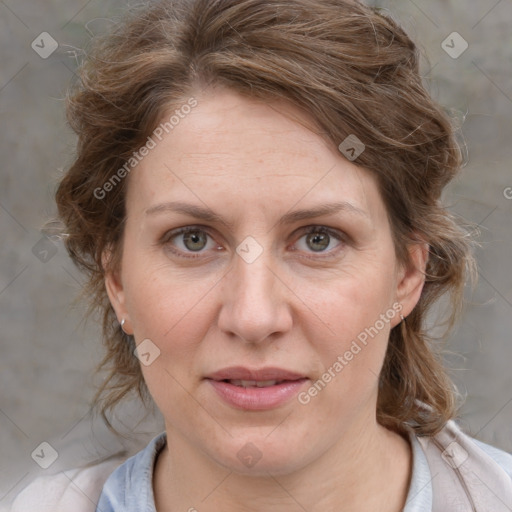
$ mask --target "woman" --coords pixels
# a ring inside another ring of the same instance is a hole
[[[14,510],[27,510],[40,489],[53,485],[55,497],[47,510],[101,511],[368,510],[387,512],[512,510],[512,456],[465,436],[452,420],[456,413],[455,391],[429,341],[425,324],[428,309],[441,295],[450,294],[452,323],[460,306],[462,289],[473,264],[468,239],[439,201],[441,193],[460,168],[461,158],[450,121],[422,87],[416,47],[396,23],[359,3],[337,0],[284,0],[273,3],[256,0],[168,0],[137,9],[97,46],[81,68],[81,81],[69,97],[68,117],[79,138],[76,160],[61,181],[56,197],[70,255],[88,274],[92,305],[102,307],[108,377],[97,397],[105,415],[133,389],[156,403],[165,421],[165,431],[136,456],[91,467],[65,478],[41,479],[19,497]]]

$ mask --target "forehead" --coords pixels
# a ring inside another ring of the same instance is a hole
[[[168,150],[176,150],[173,159],[176,165],[180,163],[210,167],[209,163],[202,164],[206,160],[212,163],[211,167],[234,165],[238,162],[252,162],[250,171],[246,165],[237,170],[253,177],[256,170],[269,171],[268,165],[256,165],[278,161],[284,155],[294,161],[307,160],[317,160],[329,153],[324,140],[309,129],[314,122],[305,114],[285,101],[267,101],[251,99],[224,88],[217,88],[203,93],[197,99],[197,105],[174,129],[166,141]],[[273,175],[287,171],[282,166],[271,171]]]
[[[348,195],[361,209],[376,210],[376,185],[371,175],[343,157],[315,132],[314,121],[304,113],[284,101],[265,102],[247,98],[227,89],[217,88],[195,96],[197,105],[179,117],[175,116],[175,124],[160,136],[161,140],[153,136],[155,146],[131,174],[127,200],[128,209],[136,203],[138,209],[162,201],[184,196],[196,201],[214,197],[219,201],[221,195],[226,203],[238,199],[248,201],[257,200],[263,210],[274,204],[300,202],[301,198],[312,201],[336,201]],[[162,124],[169,120],[176,108],[162,116]]]

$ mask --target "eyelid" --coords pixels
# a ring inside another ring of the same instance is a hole
[[[302,237],[305,234],[320,232],[326,233],[340,240],[348,237],[344,233],[337,229],[327,226],[319,224],[314,225],[310,225],[301,227],[296,230],[296,231],[300,232]]]
[[[339,241],[342,247],[350,242],[350,237],[341,231],[324,225],[309,225],[297,229],[295,233],[299,232],[299,235],[294,236],[295,241],[294,244],[305,235],[315,233],[325,233]],[[309,255],[301,257],[311,259],[317,259],[333,257],[340,251],[340,245],[330,250],[317,252],[312,251],[307,253]]]
[[[209,227],[202,225],[186,225],[181,227],[176,228],[166,231],[160,238],[157,243],[157,245],[167,247],[171,252],[179,257],[190,259],[204,258],[206,253],[205,251],[200,251],[196,252],[190,251],[186,252],[176,248],[170,243],[172,239],[188,232],[199,231],[203,232],[212,240],[218,245],[220,245],[212,235]]]
[[[206,226],[200,225],[185,225],[185,226],[174,228],[165,232],[160,238],[159,242],[164,243],[169,242],[173,238],[181,234],[193,231],[200,231],[204,232],[213,239],[213,237],[210,232],[210,228]]]

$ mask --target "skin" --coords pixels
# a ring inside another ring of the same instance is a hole
[[[391,328],[400,323],[399,313],[305,406],[295,398],[270,411],[240,411],[221,401],[204,376],[233,364],[249,367],[275,366],[299,372],[311,380],[302,388],[306,391],[350,346],[352,341],[397,302],[402,306],[401,314],[407,316],[417,303],[424,281],[426,246],[420,245],[409,248],[413,265],[405,267],[397,261],[385,207],[372,174],[349,161],[306,126],[308,118],[286,102],[256,102],[222,87],[195,94],[199,104],[156,146],[130,174],[126,200],[127,210],[121,269],[106,276],[107,291],[118,318],[125,320],[124,330],[134,335],[137,344],[148,337],[161,352],[150,366],[141,366],[149,391],[164,416],[168,441],[155,466],[154,489],[157,510],[240,511],[342,511],[365,510],[399,512],[405,504],[411,471],[411,449],[407,440],[376,422],[378,380]],[[229,228],[216,219],[208,221],[165,209],[148,215],[150,207],[176,200],[211,209],[231,224]],[[343,201],[354,206],[332,214],[281,225],[277,223],[285,213]],[[183,236],[168,234],[177,228],[197,225],[209,235],[199,251],[191,251]],[[327,226],[342,238],[326,237],[328,245],[319,251],[303,230],[308,226]],[[248,235],[255,239],[264,252],[249,264],[235,250]],[[250,468],[241,463],[236,454],[249,442],[258,448],[262,458]]]

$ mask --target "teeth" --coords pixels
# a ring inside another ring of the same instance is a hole
[[[276,380],[259,381],[243,380],[237,380],[233,379],[228,381],[233,385],[240,386],[245,388],[250,387],[260,387],[258,388],[264,387],[273,386],[277,384],[279,382]]]

